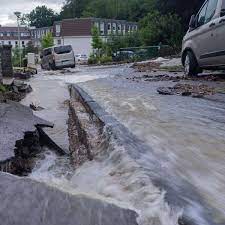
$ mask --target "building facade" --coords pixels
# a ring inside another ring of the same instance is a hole
[[[78,18],[80,19],[74,18],[76,19],[66,19],[59,22],[55,22],[53,27],[54,45],[72,45],[75,54],[85,54],[88,56],[93,52],[92,45],[92,36],[91,31],[94,26],[98,28],[100,35],[105,42],[110,35],[125,35],[134,32],[138,30],[138,24],[133,22],[129,22],[122,20],[105,19],[97,18]]]
[[[19,46],[18,28],[16,27],[2,27],[0,24],[0,45],[10,45],[14,48]],[[28,28],[24,27],[20,27],[20,33],[21,47],[25,47],[31,39],[30,31]]]
[[[49,33],[53,33],[53,27],[45,27],[39,28],[31,27],[30,30],[31,38],[33,43],[35,47],[41,47],[41,41],[44,36],[48,33],[51,32]]]
[[[52,27],[44,27],[40,28],[30,27],[29,29],[25,27],[20,27],[20,33],[21,47],[25,47],[31,40],[35,47],[41,47],[41,41],[44,36],[49,32],[53,34],[54,40],[54,45],[72,45],[75,54],[85,54],[88,56],[93,52],[92,45],[92,29],[94,26],[98,28],[100,35],[104,41],[107,41],[107,37],[111,35],[124,35],[129,34],[138,30],[138,26],[137,23],[125,21],[125,20],[104,19],[100,18],[75,18],[73,19],[66,19],[61,21],[55,22]],[[14,48],[19,46],[18,29],[17,27],[4,27],[0,26],[0,45],[10,45]]]

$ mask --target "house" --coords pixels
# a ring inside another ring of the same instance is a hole
[[[110,35],[123,35],[131,33],[137,31],[138,27],[137,23],[124,21],[124,20],[105,19],[97,18],[76,18],[72,19],[65,19],[61,21],[54,23],[53,27],[54,45],[72,45],[75,54],[85,54],[88,56],[93,52],[92,45],[92,38],[91,29],[95,26],[99,29],[99,33],[103,40],[107,40]]]
[[[18,31],[18,27],[4,27],[0,25],[0,45],[12,45],[13,48],[18,47],[19,45]],[[30,40],[31,42],[31,38],[30,31],[28,28],[24,27],[20,27],[20,33],[21,47],[25,47]]]

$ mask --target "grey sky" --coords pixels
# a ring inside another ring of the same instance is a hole
[[[39,5],[46,5],[46,6],[51,8],[56,11],[60,11],[60,7],[61,8],[64,1],[65,0],[0,0],[0,24],[3,25],[14,25],[15,23],[15,17],[13,13],[13,12],[18,11],[25,13],[29,12],[34,8]]]

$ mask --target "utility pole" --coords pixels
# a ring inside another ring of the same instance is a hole
[[[20,69],[22,65],[22,61],[21,48],[21,41],[20,26],[20,21],[19,21],[21,16],[21,12],[16,12],[13,14],[15,14],[17,18],[18,32],[18,39],[19,53],[20,67]]]

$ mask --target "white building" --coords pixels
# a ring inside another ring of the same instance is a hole
[[[19,46],[18,29],[17,27],[4,27],[0,25],[0,45],[12,45],[13,49],[14,48]],[[20,33],[21,47],[25,47],[31,39],[30,31],[28,28],[24,27],[20,27]]]
[[[85,54],[88,56],[93,52],[92,45],[92,36],[91,31],[94,25],[99,29],[99,33],[105,41],[109,35],[124,35],[132,32],[137,31],[138,27],[137,23],[124,21],[124,20],[103,19],[97,18],[78,18],[80,19],[74,18],[76,19],[66,19],[59,22],[55,22],[53,27],[54,45],[72,45],[75,54]]]

